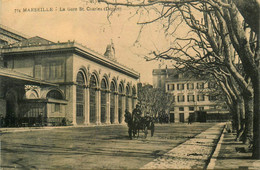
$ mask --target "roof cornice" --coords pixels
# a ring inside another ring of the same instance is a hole
[[[4,56],[14,55],[29,54],[47,53],[60,52],[66,52],[70,51],[71,52],[79,55],[83,57],[96,62],[100,64],[113,69],[122,73],[126,74],[131,77],[137,79],[140,77],[139,73],[134,70],[127,67],[121,64],[116,61],[111,60],[96,52],[86,47],[74,42],[68,42],[64,43],[60,43],[44,45],[37,45],[25,46],[13,47],[11,46],[0,49],[0,53]]]

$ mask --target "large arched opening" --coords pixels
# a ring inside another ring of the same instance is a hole
[[[115,93],[116,87],[114,81],[112,81],[110,87],[111,94],[110,95],[110,122],[111,124],[115,123]]]
[[[107,103],[107,99],[106,95],[107,91],[107,81],[103,78],[101,82],[101,123],[105,123],[106,121]]]
[[[96,104],[97,99],[96,101],[97,95],[96,96],[97,84],[97,79],[95,75],[91,75],[90,82],[90,91],[89,89],[90,96],[89,94],[90,100],[90,110],[89,119],[90,123],[95,123],[96,119],[96,108],[97,102]]]
[[[84,122],[85,117],[84,119],[85,112],[84,114],[85,106],[85,90],[84,85],[85,87],[85,81],[84,76],[82,72],[78,72],[76,80],[77,84],[76,89],[76,123],[79,124],[83,124]]]
[[[123,85],[121,84],[119,84],[118,93],[119,91],[118,102],[118,122],[121,123],[122,123],[123,108]]]

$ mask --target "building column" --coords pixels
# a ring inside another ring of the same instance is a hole
[[[85,90],[85,119],[84,124],[87,125],[91,122],[89,122],[90,106],[90,101],[89,103],[90,99],[90,95],[89,92],[90,94],[89,90],[90,91],[89,87],[86,87]]]
[[[106,99],[107,103],[106,117],[106,124],[111,124],[110,121],[110,97],[111,93],[112,92],[108,91],[106,97],[107,97],[107,101]]]
[[[96,116],[95,114],[96,118],[96,124],[101,124],[101,118],[100,120],[101,116],[101,93],[100,89],[96,89]]]
[[[115,96],[115,110],[114,123],[116,124],[120,123],[118,121],[118,93],[116,93]]]
[[[126,96],[124,95],[122,95],[122,123],[120,124],[126,124],[125,119],[125,114],[126,106],[125,108]]]
[[[71,103],[72,105],[72,123],[74,126],[77,125],[76,118],[76,106],[77,108],[76,103],[76,85],[72,85],[71,87],[72,91],[71,94],[72,92],[70,99],[72,99]]]

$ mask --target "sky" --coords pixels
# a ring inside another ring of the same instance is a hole
[[[165,50],[170,46],[170,42],[169,38],[165,37],[161,28],[161,24],[157,23],[149,24],[142,28],[142,33],[139,34],[142,25],[136,23],[153,19],[151,14],[149,17],[138,14],[136,9],[123,7],[119,7],[109,18],[108,16],[111,12],[106,10],[107,5],[98,3],[94,0],[0,0],[0,23],[30,37],[39,36],[55,42],[73,40],[98,52],[104,54],[106,47],[112,40],[114,44],[117,61],[128,67],[133,69],[140,73],[140,81],[144,83],[148,83],[152,84],[152,70],[159,67],[158,65],[163,62],[157,61],[153,61],[147,62],[144,58],[148,53],[155,50],[161,51]],[[38,11],[34,11],[36,7]],[[43,7],[45,11],[42,11]]]

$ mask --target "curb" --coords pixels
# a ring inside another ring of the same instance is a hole
[[[200,169],[206,169],[210,161],[223,132],[225,125],[226,124],[219,124],[212,127],[202,132],[191,139],[186,141],[183,143],[175,147],[171,150],[164,154],[164,155],[157,158],[140,168],[141,169],[193,169],[191,168]],[[217,133],[213,133],[217,129]],[[220,125],[221,127],[217,128]]]
[[[217,158],[219,154],[223,140],[224,136],[224,134],[226,131],[226,124],[223,129],[220,137],[217,143],[216,147],[213,151],[211,156],[210,157],[209,162],[205,169],[214,169],[216,161],[217,161]]]

